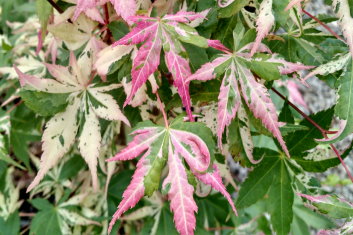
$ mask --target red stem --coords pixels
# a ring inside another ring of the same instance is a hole
[[[311,18],[317,22],[327,30],[334,36],[338,39],[344,42],[346,41],[342,38],[336,33],[328,26],[317,18],[308,12],[304,9],[302,9],[303,12]]]
[[[279,91],[272,87],[271,90],[275,92],[278,96],[284,100],[294,109],[302,116],[314,126],[321,132],[323,133],[327,133],[328,132],[321,127],[313,120],[307,115],[302,111],[295,105],[293,103],[286,99],[286,97],[279,92]]]
[[[111,40],[112,34],[108,26],[110,22],[110,18],[109,14],[108,3],[106,3],[103,8],[104,9],[105,21],[105,25],[107,34],[106,35],[104,41],[106,41],[109,45],[111,42]]]
[[[154,94],[156,94],[158,103],[159,103],[160,109],[163,115],[164,120],[166,128],[169,128],[169,125],[166,113],[164,109],[163,103],[162,103],[158,93],[158,91]]]
[[[313,120],[307,115],[303,112],[295,105],[291,102],[287,100],[285,96],[284,96],[278,91],[274,88],[272,86],[271,90],[275,92],[278,96],[284,100],[294,109],[308,121],[316,128],[319,130],[325,139],[328,139],[327,133],[328,134],[332,132],[325,130],[320,126]],[[353,183],[353,177],[350,172],[347,166],[341,157],[340,153],[339,152],[336,147],[332,144],[330,144],[330,145],[336,156],[337,156],[345,170],[348,176]]]

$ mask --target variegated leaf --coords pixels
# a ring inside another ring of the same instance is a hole
[[[242,93],[244,99],[256,118],[259,118],[267,129],[276,137],[287,156],[290,156],[280,131],[279,129],[280,125],[274,104],[273,104],[268,92],[264,86],[256,81],[254,76],[251,71],[246,68],[242,65],[238,63],[237,66],[238,70],[238,76],[240,81]]]
[[[351,15],[351,10],[350,8],[352,7],[348,0],[333,0],[333,6],[336,12],[337,17],[340,19],[339,22],[342,32],[350,49],[351,56],[353,57],[353,26],[352,28],[353,23],[353,19]]]
[[[35,178],[27,189],[27,192],[31,191],[43,178],[47,171],[55,165],[58,161],[69,149],[73,143],[78,129],[77,117],[76,116],[79,109],[80,102],[77,98],[73,97],[71,104],[68,105],[65,111],[56,115],[46,124],[46,128],[43,134],[42,140],[43,144],[42,149],[43,149],[43,153],[41,157],[40,169]]]
[[[100,126],[98,118],[91,107],[87,107],[87,109],[84,116],[85,122],[83,126],[79,141],[79,145],[78,146],[81,154],[87,163],[91,173],[92,179],[92,184],[94,189],[97,190],[98,188],[97,165],[97,158],[98,160],[101,145],[101,141]]]
[[[275,20],[274,16],[272,12],[272,0],[263,0],[260,6],[260,12],[259,14],[256,22],[257,28],[256,27],[257,32],[257,36],[254,44],[252,49],[251,50],[250,55],[252,56],[257,50],[263,38],[269,33],[271,29],[274,24]]]
[[[236,67],[233,61],[230,66],[225,73],[221,86],[220,91],[218,98],[218,108],[217,123],[218,127],[217,131],[218,141],[218,145],[222,150],[222,137],[225,127],[228,126],[235,117],[241,101],[236,75]]]
[[[191,170],[196,176],[200,175],[200,180],[207,184],[209,184],[224,195],[228,199],[235,211],[235,209],[218,173],[217,169],[211,174],[206,172],[210,164],[211,156],[211,151],[214,146],[210,131],[204,124],[198,123],[184,123],[182,118],[176,118],[168,128],[157,126],[149,121],[144,122],[138,125],[133,133],[135,136],[132,142],[124,149],[114,157],[107,160],[129,160],[137,157],[143,154],[135,174],[142,175],[143,179],[134,176],[131,184],[124,193],[124,198],[117,210],[110,225],[110,229],[115,222],[130,206],[134,206],[143,194],[151,196],[154,191],[158,189],[162,171],[166,162],[169,169],[169,173],[163,184],[163,188],[166,192],[171,203],[171,209],[174,214],[174,219],[177,230],[182,234],[193,234],[196,224],[196,219],[194,214],[197,210],[197,206],[193,198],[194,187],[188,183],[187,171],[184,165],[183,160],[188,164]],[[141,172],[141,165],[142,158],[145,171]]]

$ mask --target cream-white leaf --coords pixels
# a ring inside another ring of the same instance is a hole
[[[134,46],[119,45],[114,47],[110,46],[107,47],[100,51],[97,56],[97,59],[94,66],[97,71],[98,75],[104,76],[108,74],[110,66],[115,62],[119,60],[124,56],[130,53]]]
[[[99,105],[91,103],[92,104],[90,104],[96,114],[101,118],[108,120],[120,120],[124,122],[125,124],[130,125],[129,121],[121,111],[119,106],[112,96],[111,95],[99,92],[93,89],[89,89],[89,93],[93,96],[95,100],[99,102]]]
[[[80,103],[78,99],[73,98],[72,102],[67,107],[65,111],[57,114],[46,124],[46,128],[43,134],[42,140],[43,144],[42,146],[43,152],[41,157],[40,168],[35,178],[30,185],[26,191],[30,191],[42,180],[44,176],[58,161],[70,148],[74,141],[77,133],[78,128],[78,124],[76,118]]]
[[[79,141],[79,149],[82,156],[88,165],[91,173],[92,179],[93,189],[96,190],[98,189],[97,163],[99,155],[101,143],[100,124],[98,119],[92,108],[88,108],[88,113],[85,114],[85,121]]]

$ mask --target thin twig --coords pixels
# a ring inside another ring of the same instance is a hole
[[[17,107],[24,102],[22,101],[24,100],[20,100],[19,102],[14,105],[8,110],[7,109],[6,114],[9,114],[10,113]]]
[[[158,103],[159,103],[160,109],[163,115],[164,120],[166,128],[169,128],[168,120],[167,117],[166,112],[165,112],[163,103],[162,103],[158,93],[158,91],[154,94],[156,94]]]
[[[284,100],[294,109],[302,116],[313,125],[321,132],[323,133],[327,133],[327,131],[321,127],[313,120],[307,115],[302,111],[295,105],[291,102],[283,95],[276,89],[272,87],[271,90],[275,92],[278,96]]]
[[[338,39],[344,42],[346,41],[342,38],[336,33],[327,25],[321,21],[316,17],[311,14],[304,9],[302,9],[303,12],[311,18],[317,22],[327,30],[334,36]]]
[[[37,214],[36,213],[32,213],[20,212],[19,215],[21,217],[33,217]]]

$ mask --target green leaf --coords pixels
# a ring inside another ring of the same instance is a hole
[[[65,163],[60,172],[59,179],[61,180],[65,180],[73,177],[77,175],[82,168],[84,168],[85,164],[84,159],[79,155],[74,155],[69,157],[71,158],[66,162]]]
[[[292,234],[309,235],[310,235],[310,231],[308,226],[305,222],[304,220],[299,217],[295,215],[294,214],[293,221],[291,227]]]
[[[280,129],[282,136],[285,136],[296,131],[303,131],[308,130],[310,129],[306,126],[300,125],[289,124],[285,124],[287,125],[280,127]]]
[[[160,158],[158,155],[161,150],[165,156],[166,152],[166,151],[168,147],[168,139],[169,134],[167,131],[166,134],[161,136],[157,138],[152,147],[149,156],[146,158],[150,161],[151,167],[146,175],[144,179],[145,191],[145,195],[150,196],[152,196],[153,192],[157,190],[159,188],[161,175],[165,165],[167,157]]]
[[[284,137],[286,143],[289,151],[291,155],[294,159],[298,158],[302,158],[303,152],[310,149],[314,148],[317,144],[315,139],[321,139],[322,135],[320,131],[316,128],[307,120],[300,121],[300,126],[306,126],[310,129],[306,130],[297,131],[288,135]],[[328,128],[331,123],[333,114],[333,108],[323,111],[319,112],[316,114],[310,116],[311,120],[312,119],[324,129]]]
[[[42,35],[41,33],[42,39],[44,39],[46,35],[46,31],[49,18],[52,12],[52,7],[47,0],[36,0],[36,4],[37,14],[41,25]]]
[[[224,8],[220,8],[220,9],[218,12],[219,19],[220,18],[225,18],[230,17],[236,14],[237,13],[244,7],[249,3],[249,0],[236,0],[228,6]]]
[[[339,159],[337,157],[326,159],[321,160],[315,159],[305,159],[306,155],[302,157],[293,157],[293,158],[305,171],[310,172],[324,172],[328,169],[335,166],[339,165],[341,163]],[[353,147],[352,143],[349,148],[347,148],[343,154],[341,156],[342,160],[349,156],[353,148]],[[331,150],[330,150],[328,151],[333,151]]]
[[[25,105],[21,105],[16,108],[16,110],[11,113],[11,117],[10,121],[11,123],[10,138],[11,147],[17,159],[21,160],[25,165],[27,169],[31,169],[29,162],[29,157],[27,143],[40,140],[40,134],[38,130],[41,126],[41,118],[35,117],[35,115],[32,111],[25,107]]]
[[[286,235],[289,233],[291,224],[293,219],[293,208],[294,194],[291,183],[291,179],[289,173],[285,164],[285,159],[281,159],[274,170],[276,171],[276,177],[274,177],[268,194],[268,198],[267,202],[271,216],[271,222],[277,235]]]
[[[314,45],[304,39],[300,38],[296,38],[288,35],[283,37],[284,41],[280,40],[273,40],[269,41],[269,46],[272,51],[278,53],[286,59],[287,61],[296,63],[297,62],[301,62],[307,65],[320,65],[324,63],[325,59],[323,55],[324,53],[319,49],[318,45]]]
[[[162,208],[160,212],[159,219],[159,221],[156,220],[156,222],[158,222],[157,230],[156,231],[156,235],[166,235],[164,234],[173,235],[177,235],[178,233],[174,226],[173,217],[169,209],[169,205],[167,202]]]
[[[33,206],[39,210],[47,210],[52,208],[53,206],[48,200],[40,198],[36,198],[30,201]]]
[[[239,209],[248,207],[265,197],[265,195],[273,182],[273,180],[277,173],[278,168],[277,166],[280,162],[278,156],[265,156],[261,163],[250,173],[245,181],[240,188],[239,195],[236,202],[236,207]]]
[[[18,212],[14,212],[5,220],[4,218],[0,217],[0,235],[16,235],[20,234],[20,218]]]
[[[281,64],[272,62],[262,61],[252,60],[250,64],[249,62],[250,67],[249,67],[251,71],[252,71],[256,74],[261,78],[267,81],[271,81],[275,80],[280,79],[281,76],[278,68]]]
[[[171,31],[172,29],[175,33],[175,36],[181,41],[187,43],[192,44],[199,47],[203,48],[207,48],[208,46],[208,44],[207,39],[197,34],[197,31],[192,27],[185,24],[179,23],[176,27],[180,28],[187,35],[183,35],[175,32],[175,28],[173,27],[170,28]]]
[[[40,211],[36,214],[31,223],[30,230],[30,234],[42,235],[51,234],[62,234],[61,232],[60,223],[60,219],[59,214],[57,210],[48,200],[40,198],[36,198],[36,199],[31,200],[31,204],[39,210]]]
[[[125,23],[121,21],[112,21],[114,22],[109,23],[108,27],[110,31],[111,31],[114,39],[117,40],[118,40],[124,36],[128,33],[129,33],[129,29],[126,23]]]
[[[305,221],[307,225],[308,225],[316,229],[330,229],[336,227],[335,223],[334,223],[329,219],[327,217],[312,211],[303,205],[301,204],[295,203],[293,209],[295,216]]]
[[[67,100],[68,94],[55,94],[35,91],[27,90],[21,90],[19,94],[24,101],[27,107],[28,107],[36,113],[42,116],[51,116],[62,111],[66,108],[67,104]]]
[[[201,198],[197,200],[197,204],[199,208],[199,210],[197,216],[197,225],[202,226],[203,221],[207,221],[209,227],[217,227],[217,224],[227,224],[227,218],[231,212],[231,210],[227,201],[223,196],[217,193],[217,194],[210,195],[204,198]]]
[[[275,16],[276,23],[282,26],[283,26],[288,23],[289,13],[291,11],[286,11],[284,10],[289,3],[291,1],[287,0],[282,0],[280,1],[273,1],[273,12]]]
[[[0,160],[4,161],[19,168],[23,170],[25,170],[25,168],[21,165],[19,164],[11,158],[5,148],[1,147],[0,148]]]
[[[284,122],[288,124],[294,124],[294,118],[289,105],[287,102],[285,102],[279,115],[279,120],[280,122]]]

